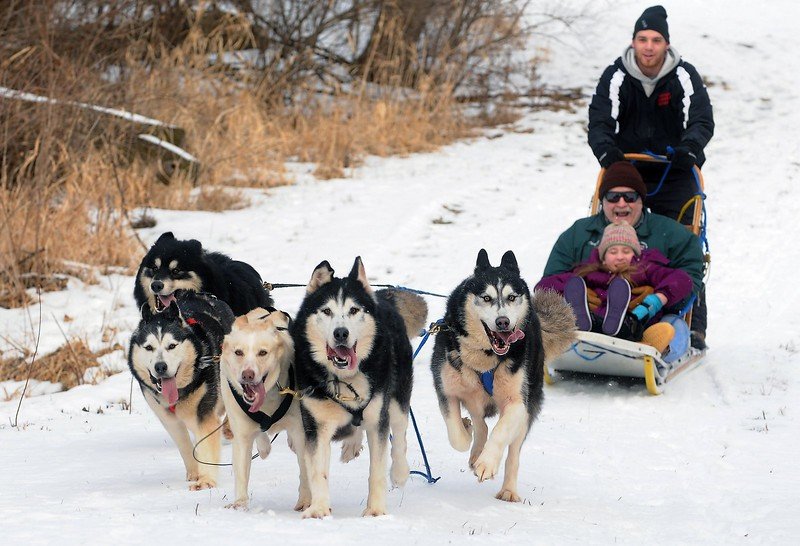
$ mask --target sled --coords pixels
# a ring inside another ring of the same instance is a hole
[[[680,374],[702,364],[706,352],[689,347],[684,354],[668,363],[664,359],[661,353],[651,346],[598,333],[580,331],[576,333],[577,341],[564,353],[545,366],[545,382],[550,385],[554,384],[558,371],[564,371],[623,377],[643,378],[649,394],[657,395],[662,393],[666,384]],[[695,203],[690,229],[704,241],[703,218],[704,185],[701,171],[695,165],[694,170],[699,192],[683,207],[682,215]],[[625,154],[625,158],[630,160],[668,163],[667,157],[645,154]],[[605,169],[600,169],[591,205],[591,214],[596,214],[600,208],[598,193]],[[684,316],[685,323],[690,324],[691,311],[691,305]],[[706,244],[706,268],[709,262]]]
[[[639,343],[592,332],[580,332],[576,333],[577,341],[564,353],[545,367],[545,379],[548,384],[553,385],[559,371],[565,371],[623,377],[643,378],[649,394],[657,395],[662,393],[666,384],[680,374],[696,367],[702,363],[705,352],[689,347],[686,353],[671,363],[664,362],[661,354],[653,347]]]

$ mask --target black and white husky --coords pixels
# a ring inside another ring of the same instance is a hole
[[[179,291],[173,304],[160,313],[151,313],[148,306],[143,306],[143,317],[131,338],[128,359],[129,368],[140,387],[146,401],[177,445],[186,469],[186,479],[191,482],[190,489],[202,489],[216,486],[217,464],[219,460],[221,438],[218,430],[223,409],[219,389],[219,358],[223,338],[231,328],[234,318],[227,304],[210,296],[187,291]],[[189,431],[197,441],[206,437],[197,447],[197,459],[210,464],[198,464],[193,455],[193,447]]]
[[[384,290],[373,293],[360,258],[356,259],[350,274],[345,278],[336,278],[328,262],[324,261],[315,268],[292,329],[296,352],[295,359],[298,387],[302,394],[301,409],[306,438],[305,459],[311,495],[311,504],[303,513],[303,517],[323,517],[331,514],[328,478],[332,440],[344,440],[341,458],[345,463],[358,455],[366,431],[370,457],[369,490],[364,516],[385,515],[387,483],[386,454],[391,431],[391,482],[397,486],[405,485],[410,470],[406,458],[406,434],[412,386],[412,349],[409,341],[424,325],[428,309],[423,299],[406,291]]]
[[[471,449],[469,463],[480,481],[493,478],[498,472],[503,453],[508,449],[503,485],[495,498],[511,502],[520,502],[517,484],[521,448],[532,424],[539,413],[543,399],[543,366],[546,355],[555,357],[568,347],[574,336],[574,318],[568,304],[555,292],[538,292],[533,300],[526,284],[522,278],[513,251],[504,253],[499,267],[492,267],[484,249],[478,255],[474,274],[466,279],[451,293],[447,302],[444,329],[436,336],[431,365],[435,388],[451,446],[461,452]],[[490,435],[484,418],[494,416],[499,410],[499,418]],[[471,418],[461,418],[462,405]],[[543,325],[547,338],[543,342]]]
[[[174,292],[179,289],[210,293],[228,304],[237,317],[257,307],[268,308],[273,305],[268,291],[264,288],[260,275],[249,264],[234,260],[223,254],[205,250],[198,240],[177,240],[171,232],[165,232],[159,237],[142,260],[137,274],[134,296],[140,311],[147,302],[152,312],[160,311],[174,300]]]

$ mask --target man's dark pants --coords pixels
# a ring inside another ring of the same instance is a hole
[[[640,172],[647,186],[648,196],[645,201],[647,207],[653,212],[678,220],[681,211],[685,205],[699,190],[692,171],[684,171],[671,168],[659,189],[659,184],[664,174],[666,164],[656,163],[639,163],[635,165]],[[707,312],[705,292],[705,284],[698,295],[692,310],[691,330],[699,333],[705,338],[707,322]],[[690,205],[679,221],[686,225],[691,225],[694,211],[694,207]]]

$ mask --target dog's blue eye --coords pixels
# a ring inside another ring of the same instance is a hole
[[[172,343],[167,346],[167,350],[172,350],[176,348],[177,347],[177,343]]]
[[[507,298],[509,302],[513,302],[516,300],[517,296],[514,294],[510,294]]]
[[[263,349],[261,349],[257,354],[262,357],[267,355],[268,354],[267,350]]]

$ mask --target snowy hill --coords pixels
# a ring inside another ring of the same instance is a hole
[[[704,167],[712,260],[708,291],[710,352],[704,365],[668,385],[665,395],[651,397],[640,382],[582,379],[547,386],[545,405],[523,448],[519,488],[525,502],[511,505],[494,499],[498,481],[479,484],[467,466],[467,456],[449,448],[428,368],[432,343],[417,357],[412,404],[438,484],[430,485],[418,477],[388,495],[388,517],[360,518],[367,494],[367,457],[331,467],[332,518],[308,522],[292,511],[298,484],[296,462],[281,435],[267,460],[253,462],[251,511],[244,513],[224,509],[233,496],[232,470],[223,468],[218,489],[190,493],[177,450],[135,387],[129,412],[131,378],[126,370],[96,385],[25,399],[15,429],[16,400],[0,402],[1,511],[5,516],[0,538],[4,544],[133,544],[156,539],[169,544],[279,541],[289,544],[347,543],[434,544],[453,542],[562,544],[566,543],[793,544],[800,534],[797,510],[800,470],[794,460],[800,448],[800,322],[798,290],[784,279],[798,268],[798,252],[785,247],[800,236],[795,216],[800,200],[800,60],[795,53],[799,6],[787,0],[758,3],[733,0],[666,1],[672,44],[708,81],[717,124]],[[158,226],[141,234],[150,243],[166,229],[251,263],[270,283],[304,283],[323,258],[343,275],[359,254],[371,280],[446,294],[473,269],[478,249],[485,248],[496,263],[503,251],[513,248],[530,285],[538,281],[553,241],[576,218],[585,214],[598,167],[586,143],[586,105],[575,112],[533,112],[499,138],[478,138],[410,158],[370,159],[347,180],[314,181],[298,166],[298,185],[250,193],[252,208],[222,213],[156,211]],[[41,350],[54,350],[68,334],[91,337],[110,323],[124,346],[137,320],[131,277],[109,276],[93,287],[74,282],[66,292],[44,295],[41,309],[0,310],[0,344],[35,336],[42,313]],[[603,68],[619,55],[629,39],[634,20],[648,4],[625,2],[592,5],[596,15],[550,45],[549,64],[540,71],[548,84],[581,87],[588,99]],[[276,305],[294,314],[302,296],[302,289],[275,290]],[[422,458],[414,437],[409,438],[411,469],[422,469]],[[443,315],[444,300],[428,297],[431,321]],[[105,362],[114,369],[126,369],[119,351]],[[222,461],[230,461],[230,445],[225,445]]]

